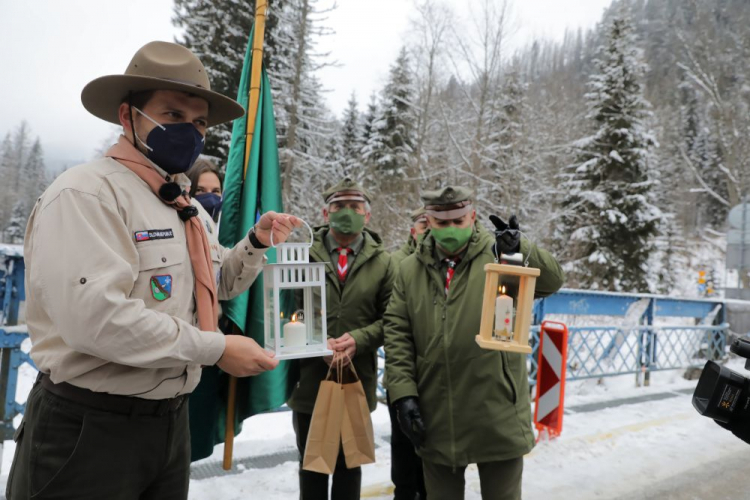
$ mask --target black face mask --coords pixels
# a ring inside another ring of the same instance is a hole
[[[160,124],[137,108],[132,107],[139,113],[157,125],[149,134],[145,143],[133,131],[136,138],[148,150],[147,157],[170,175],[173,175],[186,172],[193,164],[200,154],[204,146],[204,138],[192,123]]]
[[[214,221],[218,221],[218,218],[221,211],[222,203],[222,197],[215,193],[199,193],[201,194],[196,194],[194,198],[199,202],[213,219]]]

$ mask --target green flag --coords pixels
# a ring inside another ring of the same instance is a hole
[[[222,212],[219,233],[220,243],[225,247],[233,247],[245,237],[262,213],[269,211],[282,211],[281,183],[271,91],[265,68],[263,68],[259,103],[246,174],[244,181],[247,115],[234,121],[230,150],[224,183]],[[190,397],[190,425],[193,461],[212,455],[214,445],[224,442],[229,377],[216,367],[205,367],[200,384]],[[235,419],[235,435],[241,431],[241,422],[252,415],[280,407],[285,403],[291,392],[290,362],[281,362],[275,370],[253,377],[237,379]],[[247,336],[264,346],[264,296],[262,275],[247,291],[234,299],[222,303],[223,313],[222,325],[234,324]],[[250,33],[237,99],[247,111],[251,69],[253,31]],[[269,263],[275,262],[275,249],[267,251]]]

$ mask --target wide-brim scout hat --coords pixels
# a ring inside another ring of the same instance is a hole
[[[338,201],[352,200],[366,202],[370,203],[372,199],[370,193],[366,190],[357,182],[348,177],[347,177],[327,190],[323,193],[324,203],[329,204]]]
[[[84,106],[91,114],[106,121],[119,125],[118,110],[121,103],[126,101],[130,93],[155,90],[171,90],[188,92],[206,100],[209,104],[208,127],[233,120],[243,116],[245,112],[242,106],[234,100],[211,90],[209,79],[203,64],[189,49],[174,43],[155,41],[147,44],[138,50],[122,75],[110,75],[97,78],[86,85],[80,97]]]
[[[456,186],[448,186],[439,190],[427,191],[421,194],[421,198],[425,206],[425,210],[427,215],[443,220],[448,220],[460,218],[469,213],[473,210],[472,198],[474,192],[468,188]]]

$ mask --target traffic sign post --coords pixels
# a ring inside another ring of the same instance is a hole
[[[544,436],[553,439],[561,434],[563,421],[565,383],[567,360],[568,331],[565,324],[551,321],[544,321],[541,326],[539,338],[540,342],[538,350],[539,359],[538,365],[534,417],[534,423],[538,433],[537,442]]]

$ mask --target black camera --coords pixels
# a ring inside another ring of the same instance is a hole
[[[693,395],[692,402],[695,409],[702,415],[713,419],[720,423],[728,424],[742,420],[750,420],[750,380],[744,376],[714,362],[709,360],[705,365]],[[735,354],[746,359],[745,369],[750,370],[750,341],[742,339],[737,339],[730,345],[730,351]]]

